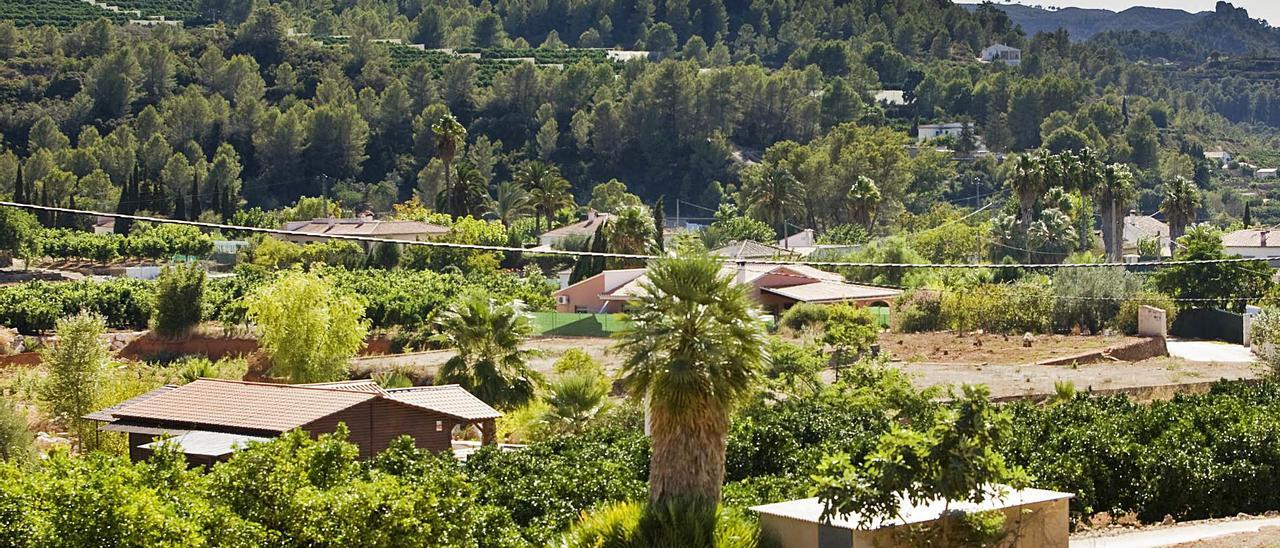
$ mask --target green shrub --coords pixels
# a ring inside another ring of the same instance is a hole
[[[21,461],[29,460],[34,454],[33,435],[28,429],[28,418],[25,409],[9,398],[0,399],[0,460]],[[5,522],[0,517],[0,526]],[[1,516],[4,510],[0,510]],[[0,534],[1,540],[4,534]]]
[[[571,548],[638,548],[682,546],[716,548],[755,548],[760,545],[758,524],[735,509],[694,500],[679,500],[656,506],[637,502],[626,502],[607,505],[594,511],[586,512],[562,540],[562,545]]]
[[[995,333],[1049,333],[1052,329],[1055,298],[1051,287],[1042,283],[1032,282],[1019,282],[1011,284],[990,284],[977,286],[963,291],[943,293],[941,309],[942,322],[949,329],[959,331],[972,331],[980,329]]]
[[[152,321],[154,332],[161,337],[172,338],[181,336],[200,323],[203,317],[201,308],[206,278],[204,270],[195,262],[164,267],[155,284],[155,304]]]
[[[1106,326],[1113,322],[1126,299],[1138,293],[1143,284],[1136,275],[1119,268],[1073,268],[1060,271],[1053,278],[1052,284],[1056,300],[1054,308],[1054,327],[1061,331],[1068,331],[1076,327],[1080,327],[1092,333],[1098,333]]]
[[[894,301],[892,307],[893,330],[902,333],[912,333],[937,331],[943,328],[941,309],[942,299],[939,292],[925,289],[906,291]]]
[[[793,331],[799,332],[811,327],[819,326],[827,321],[829,313],[829,306],[820,304],[797,303],[785,312],[780,321],[781,325]]]
[[[1123,301],[1120,305],[1110,324],[1111,328],[1120,333],[1128,335],[1136,335],[1138,331],[1138,311],[1141,306],[1151,306],[1166,311],[1166,328],[1171,327],[1178,312],[1178,306],[1169,296],[1155,292],[1143,292]]]

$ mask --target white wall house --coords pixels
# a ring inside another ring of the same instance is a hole
[[[958,122],[953,123],[939,124],[927,124],[918,126],[918,142],[922,142],[946,136],[947,137],[960,138],[965,130],[966,123]],[[973,130],[972,123],[968,123],[969,129]]]
[[[1204,153],[1206,159],[1217,162],[1221,166],[1225,166],[1232,161],[1233,157],[1229,152],[1223,151],[1210,151]]]
[[[1255,177],[1259,179],[1276,178],[1278,177],[1278,173],[1276,168],[1268,168],[1266,169],[1258,169],[1255,173]]]
[[[1010,47],[1003,44],[994,44],[982,50],[980,60],[987,63],[1000,62],[1012,66],[1019,66],[1021,61],[1021,49]]]
[[[1249,258],[1280,256],[1280,231],[1273,232],[1267,229],[1245,229],[1236,231],[1223,235],[1222,240],[1224,251],[1227,255],[1238,255]]]

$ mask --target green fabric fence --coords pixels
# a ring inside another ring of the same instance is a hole
[[[531,317],[535,335],[548,336],[607,337],[626,328],[629,324],[622,314],[562,313],[558,312],[533,312]]]

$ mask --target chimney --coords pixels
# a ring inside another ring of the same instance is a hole
[[[739,262],[735,282],[740,285],[747,283],[747,277],[746,262]]]
[[[587,223],[590,224],[594,223],[598,219],[598,215],[597,211],[593,208],[589,208],[587,214]]]
[[[1268,244],[1267,241],[1269,230],[1260,230],[1260,247],[1267,247]]]

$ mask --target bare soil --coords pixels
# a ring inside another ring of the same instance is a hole
[[[1172,545],[1172,548],[1273,548],[1280,547],[1280,527],[1264,527],[1255,532],[1235,534],[1192,542]]]
[[[1138,338],[1118,336],[1070,336],[1066,335],[1032,336],[1029,347],[1024,346],[1023,336],[991,334],[965,334],[950,332],[934,332],[909,334],[887,333],[880,336],[881,351],[889,353],[895,361],[961,364],[1027,364],[1094,351],[1129,342],[1137,342]]]
[[[1222,364],[1191,362],[1175,358],[1156,358],[1134,363],[1120,362],[1072,366],[1029,365],[1036,361],[1100,349],[1124,342],[1125,337],[1089,337],[1049,336],[1037,338],[1030,349],[1022,348],[1021,337],[981,336],[981,346],[973,346],[974,337],[943,333],[906,335],[888,334],[881,337],[882,349],[898,360],[903,354],[918,355],[922,358],[914,361],[898,361],[896,365],[909,373],[918,387],[986,383],[995,398],[1054,393],[1056,381],[1070,382],[1078,391],[1199,383],[1228,379],[1253,379],[1263,374],[1251,364]],[[530,364],[545,376],[551,374],[554,362],[570,349],[581,349],[603,364],[610,373],[618,369],[620,358],[611,349],[616,341],[606,338],[539,338],[530,340],[525,347],[536,352]],[[357,371],[401,368],[428,376],[454,355],[448,350],[392,356],[379,356],[357,359],[353,365]],[[934,361],[936,354],[951,359]]]

